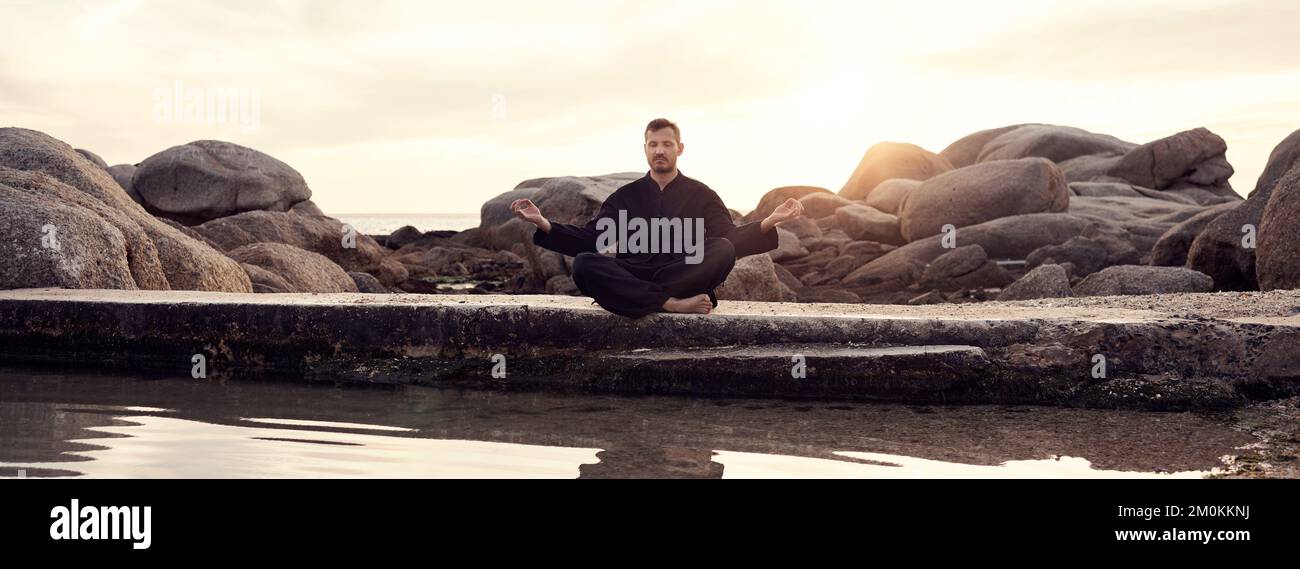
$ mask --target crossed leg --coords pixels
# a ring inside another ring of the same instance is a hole
[[[707,312],[717,305],[712,291],[723,282],[736,262],[734,245],[726,239],[717,238],[705,240],[702,262],[690,265],[684,258],[651,272],[615,258],[593,253],[583,253],[574,258],[573,278],[580,291],[591,297],[603,308],[613,313],[632,318],[639,318],[652,313],[665,311]]]

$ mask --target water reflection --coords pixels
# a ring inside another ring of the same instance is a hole
[[[814,477],[868,478],[1015,477],[1200,477],[1220,464],[1217,458],[1250,441],[1248,435],[1232,430],[1222,419],[1185,413],[1152,413],[997,406],[934,407],[751,400],[692,400],[683,398],[570,395],[421,388],[357,389],[265,383],[220,383],[179,379],[148,379],[67,374],[28,370],[0,370],[0,476],[187,477],[566,477],[594,478],[683,477],[711,478]]]

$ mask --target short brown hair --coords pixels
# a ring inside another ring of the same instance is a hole
[[[681,143],[680,130],[678,126],[670,120],[663,118],[656,118],[648,123],[645,130],[645,134],[665,128],[671,128],[674,132],[675,138],[678,143]]]

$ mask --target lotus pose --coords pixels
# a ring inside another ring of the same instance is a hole
[[[596,217],[583,226],[549,222],[534,203],[524,198],[510,204],[514,214],[536,226],[532,243],[573,258],[573,278],[578,289],[609,311],[632,319],[658,312],[710,314],[717,305],[715,290],[728,276],[737,258],[774,250],[778,245],[776,224],[803,215],[802,203],[789,198],[762,221],[736,226],[727,207],[713,190],[699,181],[686,177],[677,169],[676,162],[684,149],[677,124],[659,118],[646,125],[644,151],[651,170],[643,177],[619,188],[603,203]]]

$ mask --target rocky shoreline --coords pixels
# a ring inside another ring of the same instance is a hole
[[[1066,126],[1026,124],[985,130],[963,137],[936,154],[911,144],[884,142],[871,146],[839,192],[811,186],[773,188],[748,214],[732,211],[737,222],[761,218],[786,198],[800,198],[808,215],[779,225],[780,247],[771,253],[743,258],[718,292],[722,300],[817,303],[924,304],[1048,298],[1300,288],[1299,238],[1286,229],[1300,211],[1300,130],[1279,143],[1253,190],[1245,200],[1232,189],[1224,139],[1201,127],[1142,144]],[[480,226],[464,231],[422,231],[409,225],[385,236],[364,235],[319,210],[303,177],[290,166],[254,149],[219,141],[198,141],[166,149],[135,164],[108,165],[96,155],[34,130],[0,128],[0,216],[5,217],[0,289],[47,287],[281,293],[321,292],[579,295],[570,275],[573,260],[531,245],[532,226],[511,216],[509,202],[528,197],[558,223],[585,223],[609,194],[642,173],[532,178],[482,204]]]
[[[479,227],[457,232],[404,227],[388,235],[368,236],[319,210],[302,175],[271,156],[227,142],[199,141],[165,150],[137,164],[109,166],[95,155],[30,129],[0,128],[0,307],[8,329],[3,361],[184,367],[194,354],[206,354],[217,369],[365,383],[462,382],[493,387],[503,382],[482,376],[485,357],[509,357],[519,385],[641,392],[958,402],[1009,402],[1164,409],[1233,406],[1297,393],[1294,351],[1300,328],[1300,235],[1290,229],[1300,212],[1300,130],[1280,143],[1248,199],[1233,192],[1223,139],[1201,128],[1140,145],[1070,127],[1018,125],[971,134],[936,154],[910,144],[880,143],[870,148],[839,193],[806,185],[772,189],[750,213],[732,212],[737,222],[762,218],[785,199],[798,198],[808,215],[780,224],[778,250],[743,258],[717,293],[724,305],[710,317],[654,316],[635,322],[605,313],[580,297],[570,275],[573,260],[531,245],[532,226],[510,214],[508,203],[528,197],[558,223],[584,223],[610,194],[642,173],[529,179],[483,204]],[[818,381],[788,382],[790,354],[807,355],[821,367]],[[1111,375],[1089,375],[1098,356],[1112,365]]]

